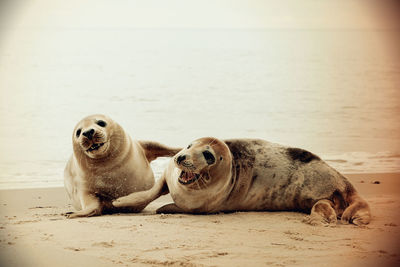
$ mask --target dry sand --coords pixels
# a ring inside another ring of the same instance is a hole
[[[140,214],[119,214],[88,218],[74,219],[66,219],[60,214],[72,209],[63,188],[12,190],[0,190],[0,239],[1,255],[0,266],[134,266],[138,265],[220,266],[400,266],[400,222],[398,222],[400,206],[400,174],[363,174],[361,175],[347,175],[356,187],[371,205],[373,216],[372,223],[365,227],[358,227],[351,225],[311,226],[301,222],[305,214],[293,212],[243,212],[227,214],[203,215],[156,215],[155,209],[165,203],[171,202],[168,195],[153,202]],[[381,181],[374,185],[372,181]]]

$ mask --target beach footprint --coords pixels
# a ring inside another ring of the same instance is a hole
[[[115,242],[112,240],[111,242],[107,242],[103,241],[104,242],[98,242],[92,243],[92,247],[97,247],[110,248],[115,246]]]

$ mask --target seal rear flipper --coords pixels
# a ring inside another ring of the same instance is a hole
[[[159,157],[171,157],[173,156],[181,150],[183,149],[181,148],[172,148],[164,145],[157,142],[149,141],[138,141],[141,146],[144,150],[146,158],[150,162]]]
[[[356,193],[351,197],[352,199],[349,206],[344,210],[344,211],[341,218],[342,223],[352,223],[356,225],[365,225],[369,223],[371,219],[371,215],[370,208],[367,202],[363,199]]]
[[[337,215],[333,207],[334,205],[331,200],[323,199],[315,203],[312,208],[310,216],[307,217],[304,221],[312,225],[317,225],[335,223],[337,222]]]
[[[180,208],[174,203],[170,203],[170,204],[165,205],[158,209],[156,211],[157,214],[162,214],[160,213],[167,214],[172,214],[181,213],[185,213],[185,211]]]

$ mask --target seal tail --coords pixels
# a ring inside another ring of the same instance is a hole
[[[347,203],[349,203],[349,205],[344,211],[341,217],[341,221],[344,223],[352,223],[356,225],[365,225],[369,223],[371,219],[371,215],[370,208],[367,202],[356,192],[354,188],[350,185],[353,189],[347,197]]]

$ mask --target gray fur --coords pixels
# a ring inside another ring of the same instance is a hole
[[[233,165],[236,169],[235,176],[236,184],[227,200],[226,210],[294,210],[306,212],[310,212],[312,207],[318,200],[325,199],[332,199],[335,191],[340,192],[340,194],[346,194],[346,185],[352,187],[345,177],[337,172],[318,157],[308,151],[297,149],[289,148],[262,140],[242,139],[224,141],[226,142],[233,156]],[[247,192],[240,192],[244,187],[248,187]],[[243,174],[243,169],[248,169],[245,176]],[[301,153],[292,153],[297,150]],[[296,154],[301,156],[295,159]],[[244,186],[248,184],[252,186]]]
[[[210,137],[206,137],[193,141],[192,145],[180,151],[170,163],[161,178],[152,189],[117,199],[113,204],[118,207],[133,206],[140,203],[146,205],[163,194],[170,193],[174,203],[160,208],[157,212],[170,213],[213,213],[221,211],[300,211],[312,214],[308,217],[309,224],[335,223],[337,217],[341,217],[344,223],[352,222],[357,225],[368,224],[371,218],[369,206],[357,193],[354,188],[346,178],[327,164],[317,156],[303,149],[287,147],[257,139],[236,139],[223,141]],[[197,181],[188,185],[184,185],[178,182],[181,173],[190,172],[197,174],[201,178]],[[210,166],[203,157],[202,153],[205,149],[212,151],[214,158],[220,159]],[[184,168],[191,166],[190,171]],[[179,156],[183,160],[176,161]]]

